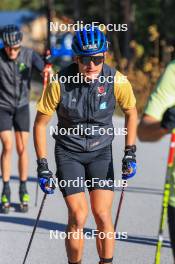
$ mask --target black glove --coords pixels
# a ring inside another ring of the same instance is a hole
[[[43,158],[42,159],[38,159],[37,162],[38,166],[37,170],[38,176],[38,180],[40,187],[44,193],[51,194],[55,193],[54,192],[54,187],[53,182],[52,184],[53,186],[51,187],[50,188],[51,181],[50,183],[50,179],[53,179],[52,175],[54,174],[49,170],[48,166],[47,159]]]
[[[168,129],[169,132],[171,132],[171,130],[175,128],[175,106],[172,107],[167,109],[164,114],[163,117],[162,121],[161,122],[161,127],[167,129]]]
[[[122,161],[122,170],[123,174],[122,175],[122,179],[128,179],[135,176],[137,167],[136,164],[136,153],[135,155],[136,149],[136,145],[129,145],[125,147],[125,153],[124,157]]]

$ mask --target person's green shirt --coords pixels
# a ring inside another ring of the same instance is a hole
[[[159,80],[154,90],[151,94],[149,98],[148,102],[145,108],[144,113],[155,118],[156,120],[161,121],[164,113],[168,108],[174,106],[175,104],[175,60],[168,64],[168,65],[165,70],[165,71]],[[175,207],[175,172],[174,170],[171,179],[171,188],[169,204],[174,207]]]

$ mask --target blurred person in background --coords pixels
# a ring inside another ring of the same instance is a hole
[[[136,172],[136,148],[135,144],[137,120],[136,102],[130,82],[119,72],[105,64],[105,58],[108,47],[105,35],[96,27],[89,27],[79,31],[74,35],[72,47],[74,54],[74,63],[60,71],[59,75],[64,77],[75,76],[79,73],[83,75],[83,81],[78,83],[57,81],[51,82],[43,93],[37,105],[37,114],[34,126],[34,137],[37,160],[38,181],[41,188],[45,193],[54,193],[49,183],[53,175],[49,168],[47,160],[46,127],[55,111],[58,117],[58,130],[65,129],[82,127],[78,134],[70,133],[62,134],[60,133],[53,135],[56,140],[55,147],[55,157],[57,168],[57,175],[59,184],[64,181],[64,186],[59,185],[68,209],[68,223],[67,230],[68,234],[79,233],[79,239],[74,238],[72,235],[67,237],[65,242],[69,264],[80,264],[82,260],[84,240],[81,235],[88,215],[88,207],[84,185],[73,186],[74,181],[83,179],[83,183],[88,180],[88,187],[93,215],[96,221],[98,233],[102,232],[106,234],[106,238],[102,239],[97,235],[97,248],[100,260],[100,264],[107,263],[111,264],[113,259],[115,235],[112,221],[111,210],[114,197],[114,177],[112,151],[112,141],[114,137],[112,118],[115,108],[116,102],[124,112],[126,121],[125,126],[128,132],[125,139],[124,157],[122,163],[123,179],[127,179],[133,177]],[[106,77],[111,76],[110,82],[100,83],[99,77]],[[100,128],[106,131],[105,135],[100,135]],[[97,131],[93,134],[93,127],[96,127]],[[97,181],[93,185],[93,178]],[[120,78],[125,80],[120,82]],[[101,180],[104,184],[100,185]],[[110,133],[106,132],[110,129]],[[106,184],[109,180],[110,184]]]
[[[15,25],[6,25],[1,32],[1,36],[4,46],[0,51],[0,138],[2,143],[1,166],[3,185],[1,200],[3,211],[8,214],[10,206],[10,196],[11,192],[9,183],[10,179],[11,169],[12,147],[13,143],[12,134],[12,129],[14,127],[16,143],[16,148],[18,155],[18,164],[20,185],[19,188],[19,197],[21,205],[21,210],[25,212],[28,208],[29,196],[26,185],[28,174],[28,160],[27,147],[29,135],[30,122],[29,117],[29,97],[32,68],[35,67],[41,74],[44,68],[44,62],[38,54],[34,50],[22,46],[22,41],[23,35],[19,28]]]
[[[157,84],[156,88],[151,94],[138,127],[138,136],[140,140],[145,142],[150,140],[151,142],[156,141],[160,139],[164,136],[171,132],[174,127],[175,129],[175,61],[172,61],[167,67],[164,72]],[[173,251],[174,259],[175,264],[175,172],[174,170],[171,176],[171,180],[170,196],[168,208],[168,217],[170,237]]]

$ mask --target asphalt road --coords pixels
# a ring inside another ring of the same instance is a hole
[[[169,137],[168,136],[159,142],[152,144],[137,142],[138,149],[137,153],[138,169],[137,177],[129,181],[129,185],[126,190],[118,226],[118,232],[127,232],[128,239],[116,240],[114,263],[121,264],[154,264],[155,248],[159,223],[162,197],[162,193],[165,176]],[[9,215],[0,214],[0,263],[7,264],[21,264],[24,256],[43,195],[39,189],[38,207],[35,207],[36,174],[36,160],[31,133],[29,147],[30,159],[30,163],[28,189],[31,196],[30,209],[26,215],[19,212],[18,183],[17,158],[15,151],[13,156],[12,165],[11,189],[12,193],[12,207]],[[66,264],[66,253],[64,247],[64,239],[60,239],[59,232],[64,232],[66,226],[67,212],[60,190],[56,190],[55,195],[47,197],[36,234],[26,263],[31,264]],[[113,154],[116,179],[121,179],[121,162],[123,154],[124,140],[124,136],[116,136],[113,145]],[[86,239],[83,260],[83,264],[93,264],[98,263],[98,256],[96,250],[94,239]],[[162,251],[161,264],[173,264],[167,227],[165,233],[165,241]],[[49,128],[48,130],[48,158],[50,166],[54,172],[55,168],[53,151],[54,149],[54,140],[49,135]],[[94,220],[90,212],[86,225],[86,231],[91,231],[96,228]],[[115,193],[115,199],[113,207],[113,219],[115,219],[120,193],[118,188]],[[31,122],[32,126],[35,115],[35,108],[33,102],[31,105]],[[114,119],[115,126],[121,127],[123,123],[123,119],[119,118]],[[50,230],[57,231],[58,237],[50,238]],[[55,115],[50,124],[51,125],[56,125],[56,117]]]

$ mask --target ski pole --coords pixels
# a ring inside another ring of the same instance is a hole
[[[170,180],[173,168],[174,161],[175,157],[175,129],[173,129],[171,136],[169,152],[168,159],[167,169],[165,181],[163,196],[161,214],[160,223],[158,237],[157,245],[156,250],[155,260],[155,264],[160,264],[161,250],[163,243],[163,234],[166,220],[167,216],[168,205],[170,193]]]
[[[39,219],[43,208],[44,204],[47,194],[45,193],[42,200],[40,208],[38,214],[37,219],[36,219],[34,227],[32,233],[27,249],[25,255],[24,259],[22,263],[25,264],[26,262],[27,257],[32,243],[33,239],[36,229],[36,228],[38,224]]]
[[[124,196],[124,191],[125,187],[123,187],[122,190],[119,203],[116,217],[114,227],[114,231],[116,231],[116,229],[119,217],[121,209],[122,203]]]

